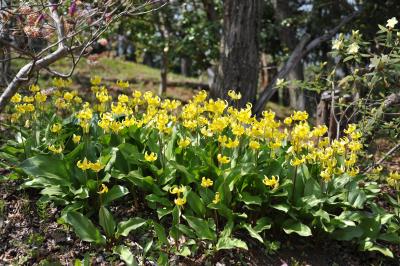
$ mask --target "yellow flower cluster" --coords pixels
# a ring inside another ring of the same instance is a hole
[[[82,162],[81,160],[77,162],[77,167],[85,171],[89,169],[90,169],[95,172],[100,172],[105,166],[98,160],[94,163],[87,160],[86,156]]]
[[[186,197],[182,197],[184,196],[182,194],[186,192],[186,187],[184,186],[177,186],[175,185],[171,187],[169,191],[172,194],[176,194],[177,196],[177,197],[174,201],[174,203],[178,206],[183,206],[186,202]]]
[[[395,172],[391,172],[387,178],[387,183],[394,188],[398,190],[400,190],[400,175],[397,171]]]
[[[115,100],[109,93],[106,87],[100,87],[101,77],[92,77],[91,82],[95,98],[95,103],[91,104],[87,102],[78,104],[79,100],[76,92],[65,92],[61,90],[55,94],[56,98],[54,105],[58,107],[78,107],[73,111],[77,124],[81,127],[83,134],[88,134],[91,128],[102,129],[104,133],[125,134],[132,127],[153,130],[157,130],[161,138],[170,136],[172,132],[177,131],[180,136],[176,142],[181,149],[187,149],[208,141],[218,141],[218,150],[216,158],[220,166],[227,166],[242,147],[249,147],[255,157],[267,154],[272,158],[279,156],[286,156],[287,166],[296,168],[305,165],[317,165],[321,179],[327,182],[337,175],[347,174],[354,177],[359,171],[356,165],[359,153],[363,146],[360,140],[361,134],[354,124],[349,125],[345,132],[345,136],[332,142],[325,136],[328,130],[326,126],[311,127],[307,121],[308,113],[301,111],[296,111],[283,121],[287,128],[275,118],[275,114],[271,111],[264,111],[261,117],[256,119],[252,113],[252,105],[248,103],[244,108],[236,108],[229,106],[227,101],[209,99],[207,92],[201,91],[182,107],[180,101],[167,99],[163,100],[152,92],[133,91],[131,95],[121,93]],[[47,98],[37,86],[31,86],[30,91],[33,96],[16,94],[10,99],[15,105],[15,112],[11,117],[16,121],[26,113],[36,112],[34,104],[43,103]],[[144,159],[149,162],[157,161],[157,154],[145,152]],[[55,80],[53,85],[64,88],[70,81]],[[51,131],[58,134],[63,127],[57,123],[51,126]],[[229,95],[233,100],[240,100],[241,94],[230,90]],[[80,163],[81,169],[91,169],[95,171],[86,161]],[[48,148],[55,153],[62,153],[62,146]],[[121,88],[128,88],[130,83],[118,81],[117,85]],[[72,139],[74,143],[80,143],[80,135],[74,135]],[[264,181],[272,187],[276,186],[272,178]],[[211,183],[202,182],[202,186]]]

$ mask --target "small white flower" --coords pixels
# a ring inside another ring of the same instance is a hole
[[[333,39],[332,45],[332,49],[335,50],[339,50],[341,49],[343,45],[343,41],[339,39],[335,39],[334,41]]]
[[[283,86],[283,85],[285,81],[284,79],[278,78],[276,82],[276,86],[279,87]]]
[[[353,44],[349,45],[347,52],[349,54],[357,54],[359,49],[359,45],[356,43],[351,43]]]
[[[388,20],[387,21],[386,27],[390,28],[394,28],[394,26],[398,23],[398,19],[397,21],[396,17],[394,17]]]

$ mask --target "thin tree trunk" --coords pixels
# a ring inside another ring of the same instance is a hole
[[[159,91],[159,96],[163,96],[166,94],[167,88],[167,83],[168,65],[168,51],[164,51],[166,50],[165,48],[162,54],[162,62],[160,74],[161,74],[161,79]]]
[[[243,106],[248,102],[254,104],[256,99],[258,81],[259,57],[259,40],[258,36],[259,30],[259,14],[261,7],[261,0],[224,0],[224,13],[223,34],[221,44],[221,53],[220,64],[218,68],[216,80],[211,89],[211,96],[214,98],[221,98],[228,99],[227,94],[228,90],[234,90],[242,94],[242,98],[237,105]]]

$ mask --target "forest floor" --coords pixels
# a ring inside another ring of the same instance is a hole
[[[60,210],[53,206],[44,206],[37,204],[39,194],[32,190],[19,189],[20,181],[16,180],[0,181],[0,265],[75,265],[73,261],[83,259],[84,255],[89,254],[92,265],[125,265],[112,252],[102,249],[79,240],[72,232],[56,222],[60,214]],[[304,238],[272,232],[269,236],[271,240],[269,250],[249,237],[238,235],[249,245],[249,250],[235,250],[219,252],[209,256],[201,255],[195,258],[189,259],[182,257],[170,257],[170,265],[279,265],[283,266],[320,265],[399,265],[400,247],[391,247],[397,255],[397,259],[390,259],[379,254],[358,251],[355,244],[335,241],[320,235],[316,235],[312,238]],[[126,217],[128,213],[135,215],[129,206],[134,206],[127,201],[123,206],[119,206],[116,212]],[[132,233],[126,241],[132,246],[139,246],[136,242],[141,237]],[[145,265],[156,265],[150,259],[146,259]],[[140,250],[136,247],[136,251],[140,254]],[[135,213],[140,216],[147,214]]]

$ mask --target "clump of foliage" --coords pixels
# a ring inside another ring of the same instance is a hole
[[[248,248],[245,240],[238,237],[238,230],[266,245],[271,242],[267,233],[272,227],[287,234],[294,233],[304,237],[319,233],[335,239],[357,242],[363,250],[378,251],[388,256],[394,256],[386,244],[400,242],[398,232],[400,228],[399,202],[389,201],[390,209],[384,209],[376,201],[382,194],[379,184],[359,173],[357,161],[362,150],[361,133],[355,124],[348,125],[342,138],[331,141],[326,137],[327,126],[312,127],[307,121],[307,112],[295,112],[282,122],[276,120],[273,112],[266,110],[258,120],[252,114],[250,105],[241,109],[229,107],[226,101],[209,99],[205,91],[198,92],[185,106],[176,100],[163,100],[149,92],[134,91],[128,96],[128,83],[119,81],[117,85],[125,92],[113,98],[97,76],[91,80],[93,93],[86,103],[76,92],[67,90],[68,81],[57,79],[53,82],[57,88],[51,96],[33,84],[26,95],[16,94],[12,99],[13,105],[10,109],[11,128],[15,131],[16,140],[10,140],[1,148],[2,156],[26,179],[23,186],[40,189],[42,202],[51,201],[63,207],[61,220],[72,227],[81,239],[111,248],[129,264],[134,261],[130,248],[124,244],[124,238],[134,230],[147,230],[148,234],[140,254],[158,259],[161,264],[167,263],[168,255],[194,256],[200,252],[208,254],[223,249]],[[127,208],[126,201],[135,206],[151,209],[151,214],[146,216],[138,210],[135,215],[117,223],[110,207]],[[238,101],[242,95],[228,92],[233,102]],[[393,176],[390,182],[398,184],[399,175]]]

